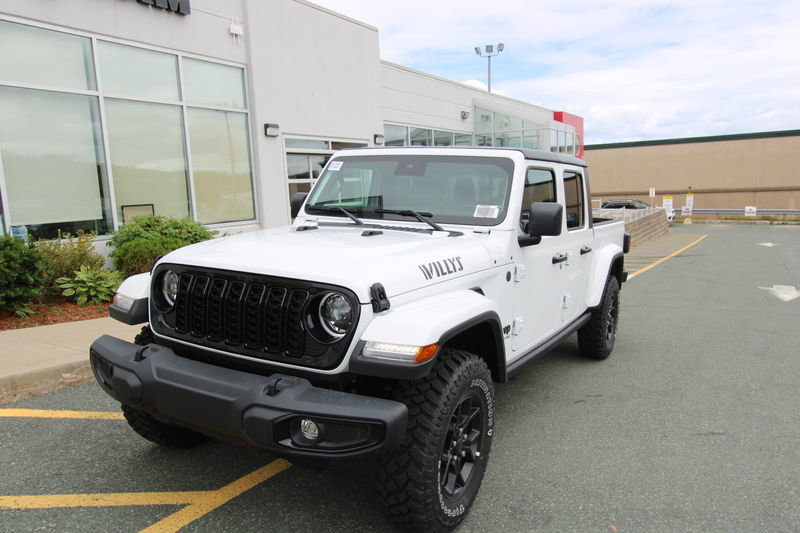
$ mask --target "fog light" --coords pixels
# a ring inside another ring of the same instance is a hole
[[[309,419],[302,419],[300,423],[300,429],[303,436],[307,439],[311,441],[316,441],[319,437],[319,428],[313,420]]]

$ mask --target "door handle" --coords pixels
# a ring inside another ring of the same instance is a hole
[[[561,263],[567,261],[567,255],[563,253],[559,253],[552,257],[552,263],[555,264]]]
[[[584,245],[580,250],[580,254],[583,255],[590,253],[592,250],[590,246]]]

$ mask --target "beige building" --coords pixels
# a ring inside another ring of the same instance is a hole
[[[687,193],[694,193],[694,209],[742,209],[746,206],[755,206],[760,209],[800,210],[800,172],[797,161],[800,150],[800,130],[773,132],[594,145],[587,145],[584,157],[591,169],[594,200],[607,200],[621,198],[634,198],[650,203],[649,188],[655,188],[656,196],[652,201],[656,205],[661,205],[663,196],[673,196],[675,209],[680,209],[684,204]]]

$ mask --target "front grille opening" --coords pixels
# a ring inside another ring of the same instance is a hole
[[[153,321],[153,327],[160,334],[201,346],[271,361],[277,361],[320,368],[332,368],[342,359],[351,339],[351,335],[329,345],[320,344],[307,332],[305,320],[317,295],[326,291],[335,290],[347,294],[357,312],[358,302],[354,295],[345,289],[287,279],[212,269],[204,269],[201,273],[189,267],[163,264],[154,275],[165,269],[176,271],[179,276],[178,298],[175,307],[166,313],[150,308],[160,319]]]

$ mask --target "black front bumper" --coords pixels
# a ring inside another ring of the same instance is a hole
[[[349,457],[397,447],[404,438],[408,414],[407,407],[399,402],[315,387],[307,379],[279,374],[264,376],[221,367],[181,357],[170,349],[156,344],[141,346],[106,335],[93,342],[90,351],[90,362],[97,381],[108,394],[122,403],[151,414],[158,419],[227,440],[246,443],[286,457]],[[300,419],[312,419],[320,429],[320,438],[312,443],[299,432]]]

